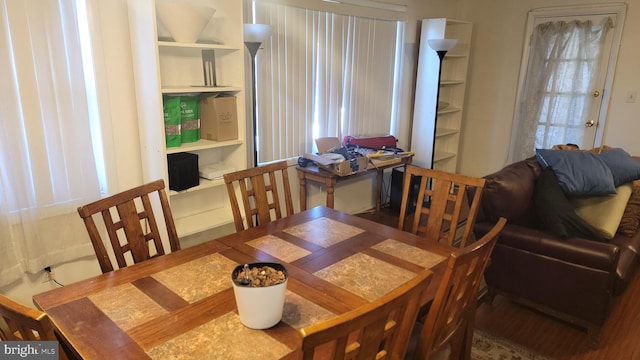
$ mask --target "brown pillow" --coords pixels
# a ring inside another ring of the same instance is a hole
[[[618,230],[619,233],[624,235],[630,237],[634,236],[640,224],[640,182],[634,180],[634,185],[631,196],[624,211]]]

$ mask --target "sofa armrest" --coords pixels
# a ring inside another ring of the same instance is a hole
[[[507,224],[499,236],[498,243],[525,251],[557,259],[562,261],[608,272],[615,273],[616,266],[620,252],[620,248],[613,244],[578,238],[562,239],[547,232],[514,224]],[[475,235],[479,237],[488,232],[494,224],[486,222],[475,223],[474,230]]]

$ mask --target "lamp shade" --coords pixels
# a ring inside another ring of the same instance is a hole
[[[244,42],[257,43],[261,43],[267,39],[271,35],[273,31],[273,27],[271,25],[263,24],[244,24]]]
[[[438,51],[448,51],[455,47],[459,40],[455,39],[428,39],[428,44],[433,50]]]

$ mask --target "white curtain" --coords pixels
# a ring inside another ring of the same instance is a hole
[[[606,18],[602,24],[594,25],[591,21],[549,22],[537,25],[533,32],[529,60],[520,109],[518,115],[519,127],[513,157],[514,161],[533,156],[535,148],[550,148],[555,144],[570,143],[580,144],[584,135],[584,125],[587,120],[591,90],[593,85],[595,71],[601,58],[601,49],[607,33],[614,26],[611,18]]]
[[[341,138],[346,135],[376,135],[389,134],[396,119],[400,90],[395,80],[401,70],[400,66],[402,49],[403,22],[356,17],[275,4],[267,2],[256,2],[255,7],[256,22],[274,25],[274,33],[263,45],[257,56],[257,106],[259,163],[298,156],[307,152],[313,152],[314,138],[331,136]]]
[[[0,171],[0,287],[20,278],[24,271],[35,273],[46,267],[93,253],[86,231],[76,212],[76,206],[100,198],[100,186],[94,152],[81,49],[76,0],[2,0],[0,7],[0,84]]]

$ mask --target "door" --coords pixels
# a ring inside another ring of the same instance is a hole
[[[530,11],[516,108],[510,155],[511,162],[523,159],[532,155],[536,148],[550,148],[554,145],[570,143],[576,144],[582,149],[595,147],[601,143],[609,97],[608,91],[611,87],[624,16],[625,5],[600,7],[592,6],[580,8],[546,9]]]

